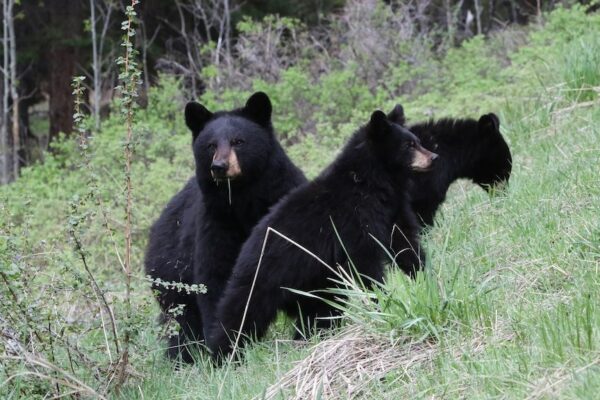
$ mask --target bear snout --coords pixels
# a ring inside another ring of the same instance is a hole
[[[213,160],[213,161],[210,168],[211,170],[211,175],[215,178],[224,178],[229,168],[229,164],[226,160],[222,160],[216,159],[218,160]]]
[[[236,152],[232,149],[229,148],[227,152],[217,152],[214,157],[210,168],[212,177],[215,179],[232,179],[237,177],[241,175],[241,171],[240,164]]]
[[[432,152],[426,149],[421,146],[417,146],[419,147],[415,148],[413,159],[411,166],[411,169],[415,171],[426,171],[430,169],[435,159],[439,158],[438,154]]]

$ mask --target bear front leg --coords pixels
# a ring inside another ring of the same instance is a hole
[[[175,316],[175,319],[179,325],[178,334],[169,336],[168,347],[166,352],[168,357],[175,360],[180,359],[185,363],[194,363],[191,351],[192,347],[197,348],[196,345],[204,340],[202,321],[194,296],[189,296],[190,300],[185,303],[179,315]]]
[[[214,321],[218,302],[222,296],[233,267],[243,239],[232,233],[226,229],[213,223],[210,228],[203,232],[202,236],[198,241],[198,248],[195,255],[194,268],[194,282],[198,284],[203,284],[206,288],[206,293],[199,293],[196,297],[197,303],[203,322],[203,335],[206,339],[210,328]]]
[[[193,362],[192,358],[189,352],[189,347],[204,339],[202,321],[198,308],[195,294],[179,290],[173,287],[167,287],[159,285],[154,285],[153,290],[161,308],[161,322],[164,323],[171,319],[177,321],[177,333],[168,337],[168,347],[166,352],[168,357],[172,359],[177,359],[181,357],[182,361],[187,362]],[[180,275],[163,275],[162,279],[171,282],[181,282],[188,285],[192,284],[192,275],[190,270],[189,275],[184,273]]]
[[[200,273],[198,276],[198,282],[203,283],[207,288],[207,292],[202,294],[197,294],[197,306],[204,322],[203,329],[203,336],[206,338],[209,333],[209,329],[214,322],[218,303],[221,296],[222,296],[227,278],[219,275],[204,273]]]
[[[242,347],[249,338],[262,339],[270,324],[275,320],[278,307],[281,289],[274,287],[270,290],[261,289],[259,281],[251,294],[251,288],[253,277],[240,278],[234,277],[227,287],[224,295],[218,305],[215,321],[206,340],[207,346],[211,352],[214,360],[219,362],[232,352],[235,341],[239,335],[238,347]],[[249,303],[247,298],[251,295]],[[248,307],[246,312],[246,304]]]

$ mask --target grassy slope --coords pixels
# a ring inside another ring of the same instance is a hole
[[[460,62],[449,57],[449,71],[440,76],[440,82],[453,84],[451,89],[435,87],[426,94],[402,100],[408,115],[420,119],[434,106],[445,115],[472,115],[492,109],[501,115],[502,129],[511,144],[515,160],[508,194],[492,198],[466,182],[454,185],[433,229],[423,239],[429,252],[430,271],[413,283],[398,274],[391,274],[381,295],[392,300],[384,310],[364,309],[355,312],[354,319],[382,338],[393,332],[413,342],[426,340],[435,348],[430,359],[403,369],[401,364],[362,394],[364,398],[526,398],[594,398],[600,390],[600,201],[599,163],[600,147],[600,107],[584,103],[599,97],[577,96],[568,79],[580,69],[587,72],[587,82],[597,86],[598,72],[594,73],[593,57],[573,50],[564,57],[564,50],[594,23],[577,14],[589,26],[576,21],[564,29],[569,13],[555,15],[554,24],[530,37],[530,45],[512,56],[513,67],[493,68],[491,78],[480,71],[495,60],[491,58],[461,68]],[[272,335],[283,340],[261,342],[247,351],[244,365],[229,369],[216,369],[205,362],[174,372],[171,366],[156,349],[155,330],[140,331],[135,366],[145,377],[123,391],[121,398],[211,398],[238,399],[256,397],[310,351],[310,345],[303,346],[285,341],[290,332],[280,324]],[[143,215],[151,215],[180,183],[171,181],[158,200],[150,187],[141,186]],[[494,49],[494,42],[455,54],[458,60]],[[156,179],[166,167],[149,162],[147,171]],[[292,149],[300,163],[315,158]],[[169,176],[183,182],[185,173],[171,170]],[[7,393],[18,398],[20,380]],[[371,320],[368,313],[380,311],[384,317]],[[153,312],[143,316],[146,325],[151,325]],[[318,170],[320,165],[302,165],[310,171]],[[328,158],[320,157],[320,164],[326,164]],[[387,99],[388,107],[397,100]],[[597,44],[591,53],[600,52]]]
[[[484,192],[466,183],[454,186],[434,228],[429,233],[425,241],[430,255],[431,272],[414,283],[406,283],[404,276],[392,275],[387,289],[411,311],[392,309],[391,328],[401,329],[417,316],[425,319],[408,330],[415,339],[426,333],[432,335],[437,349],[431,360],[406,371],[399,368],[363,395],[367,398],[457,398],[556,398],[594,398],[600,389],[600,277],[599,273],[600,251],[600,185],[598,172],[600,151],[600,107],[577,103],[563,86],[551,87],[549,82],[539,83],[538,60],[530,60],[529,71],[498,90],[499,99],[484,93],[470,93],[496,105],[502,115],[503,131],[510,141],[514,154],[514,169],[508,194],[490,199]],[[276,352],[272,342],[252,348],[245,364],[228,372],[203,365],[172,374],[160,361],[142,388],[143,392],[174,398],[214,398],[223,385],[222,398],[241,398],[259,394],[295,360],[306,354],[308,349],[296,350],[281,342]],[[560,55],[548,61],[554,73],[560,73]],[[471,109],[471,105],[450,100],[449,109]],[[380,326],[380,332],[391,327]]]
[[[583,108],[543,118],[544,109],[533,110],[530,116],[506,113],[503,120],[516,122],[504,130],[513,144],[515,165],[508,196],[489,199],[483,192],[469,185],[455,185],[436,226],[425,240],[430,254],[431,274],[414,284],[399,283],[394,295],[418,307],[431,308],[423,313],[439,318],[437,338],[439,351],[428,364],[407,371],[397,370],[384,382],[374,387],[367,398],[445,397],[453,398],[528,397],[594,398],[600,389],[600,277],[599,273],[600,251],[600,183],[598,178],[600,131],[600,109]],[[252,350],[243,366],[230,371],[224,384],[223,398],[243,398],[258,394],[295,360],[307,352],[286,348],[281,355],[269,343]],[[158,359],[142,387],[142,392],[151,393],[158,398],[215,398],[225,372],[204,365],[173,373]],[[442,314],[440,299],[412,286],[429,286],[429,279],[444,288],[451,312]],[[404,280],[403,276],[392,276],[392,280]],[[411,298],[417,292],[418,299]]]

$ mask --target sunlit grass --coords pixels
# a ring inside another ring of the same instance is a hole
[[[600,111],[597,92],[600,43],[597,34],[576,38],[566,52],[543,60],[550,74],[538,80],[529,79],[543,73],[518,64],[505,70],[518,78],[506,80],[500,76],[494,94],[487,93],[490,82],[480,86],[474,77],[466,89],[458,85],[452,97],[436,92],[401,99],[409,116],[412,109],[425,116],[432,102],[455,116],[475,116],[481,103],[463,101],[472,97],[501,116],[501,129],[513,150],[513,171],[507,191],[491,197],[468,181],[453,184],[433,226],[422,238],[428,255],[427,269],[413,281],[397,271],[390,271],[384,284],[367,293],[361,286],[349,284],[336,291],[350,300],[340,303],[347,313],[340,330],[323,333],[304,342],[290,341],[294,331],[289,320],[280,317],[264,340],[243,349],[243,360],[224,368],[214,368],[206,353],[198,352],[196,364],[177,367],[165,357],[155,318],[158,311],[142,277],[135,284],[135,337],[131,381],[115,399],[232,399],[259,398],[284,376],[288,385],[297,377],[306,377],[299,362],[327,351],[336,339],[351,339],[343,349],[349,353],[350,367],[361,349],[368,348],[370,360],[396,354],[395,362],[385,358],[386,373],[369,382],[356,397],[379,399],[412,398],[596,398],[600,390]],[[31,314],[47,304],[58,305],[46,314],[56,319],[29,322],[51,327],[83,349],[96,349],[91,359],[107,358],[105,341],[97,315],[70,315],[64,311],[91,313],[83,304],[94,301],[93,292],[80,289],[83,281],[57,221],[64,221],[71,189],[85,182],[59,154],[42,168],[26,169],[21,181],[1,191],[13,202],[0,206],[7,228],[0,238],[4,251],[12,247],[34,249],[36,253],[17,260],[27,266],[23,290],[37,288],[20,303]],[[160,141],[150,127],[179,130],[150,120],[159,116],[142,110],[144,141],[140,144],[145,166],[136,171],[140,225],[146,226],[193,170],[187,137],[165,135]],[[118,303],[119,284],[114,277],[115,247],[106,233],[119,230],[119,182],[110,173],[122,144],[116,139],[119,128],[106,123],[93,164],[107,183],[101,188],[111,201],[111,215],[89,236],[88,247],[102,289]],[[322,122],[334,139],[309,138],[292,146],[298,151],[296,161],[313,176],[334,156],[344,138],[355,129],[354,123],[333,127]],[[42,393],[51,384],[22,375],[28,368],[5,370],[0,363],[0,398],[21,399],[23,393]],[[100,370],[101,379],[92,378],[94,363],[71,365],[64,349],[51,352],[56,363],[73,370],[82,381],[106,383],[111,371]],[[350,397],[343,391],[362,380],[348,371],[349,376],[332,375],[339,398]],[[146,232],[141,228],[135,235],[140,266]],[[378,345],[361,345],[361,331]],[[17,201],[26,195],[39,196],[38,201]],[[288,386],[280,398],[289,398],[295,390]],[[13,259],[0,259],[12,268]],[[377,353],[377,348],[395,351]],[[36,351],[51,353],[39,346]]]
[[[595,33],[580,38],[574,41],[564,56],[565,60],[564,65],[561,71],[568,88],[568,97],[580,101],[586,101],[597,99],[600,93],[600,37]]]

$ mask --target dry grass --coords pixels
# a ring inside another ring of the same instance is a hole
[[[365,331],[362,326],[352,326],[340,334],[317,344],[309,356],[302,360],[276,383],[268,388],[264,398],[269,399],[279,398],[283,392],[285,399],[296,399],[319,398],[323,399],[346,398],[353,398],[361,394],[369,383],[383,378],[391,371],[403,370],[407,374],[410,369],[429,361],[438,350],[438,346],[430,342],[411,343],[400,340],[394,340]]]
[[[590,368],[598,366],[600,363],[600,359],[596,358],[592,362],[574,370],[570,370],[563,367],[557,368],[530,384],[531,394],[525,399],[528,400],[550,398],[560,398],[562,391],[574,378],[583,373]]]
[[[470,355],[481,354],[489,344],[512,340],[514,336],[503,321],[497,319],[490,330],[482,329],[474,331],[472,336],[463,343],[443,349],[436,341],[413,342],[407,337],[392,339],[381,334],[369,331],[365,327],[358,325],[351,325],[339,334],[315,345],[310,355],[300,361],[274,384],[269,387],[261,399],[349,399],[364,396],[370,384],[386,378],[391,373],[411,381],[416,370],[423,366],[427,367],[431,361],[441,352],[448,352],[451,358],[459,360],[466,352]]]

